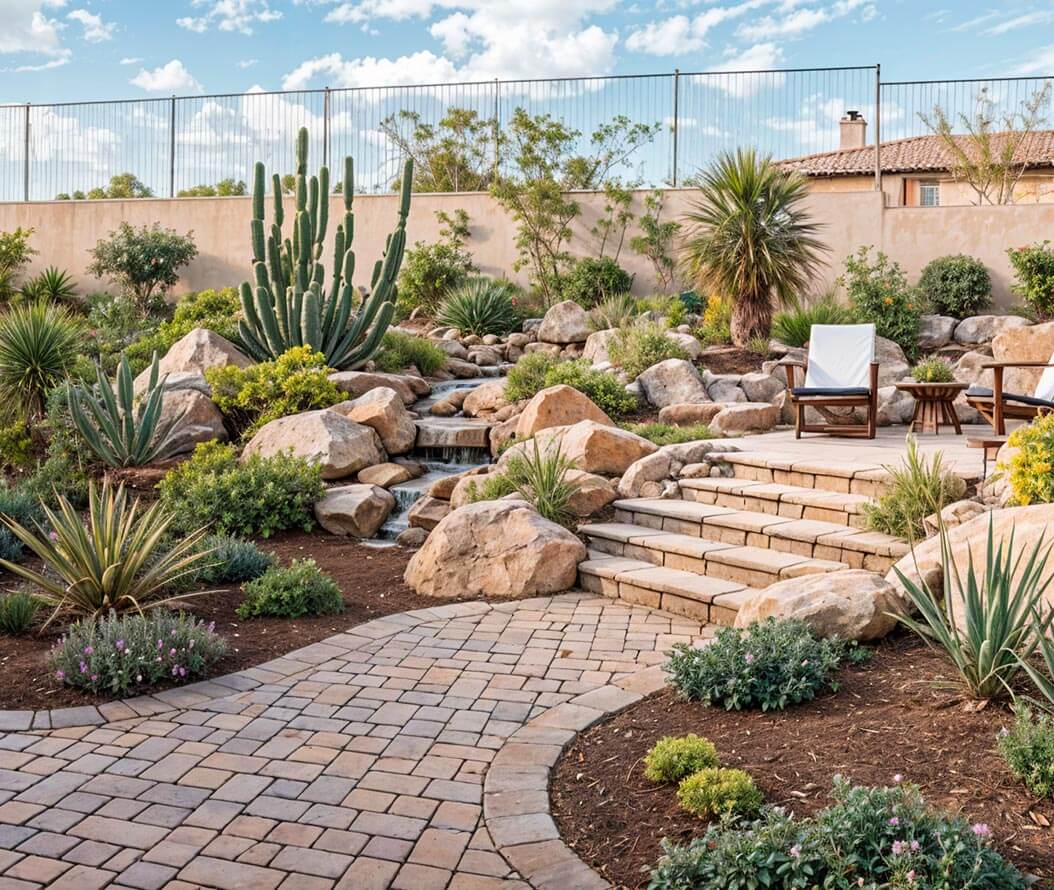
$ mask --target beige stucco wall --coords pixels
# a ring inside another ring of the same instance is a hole
[[[813,192],[808,199],[811,212],[822,225],[822,237],[830,248],[815,290],[822,291],[840,274],[845,257],[863,243],[882,248],[903,266],[913,282],[929,259],[949,253],[966,253],[980,258],[991,270],[997,301],[1005,305],[1012,300],[1008,289],[1011,277],[1005,248],[1039,241],[1054,232],[1054,204],[1032,204],[1003,207],[973,207],[909,208],[884,206],[882,195],[869,189],[856,192]],[[250,198],[190,198],[0,204],[0,232],[22,226],[36,229],[32,243],[39,251],[32,269],[54,264],[69,271],[78,281],[81,291],[103,288],[106,282],[92,281],[84,270],[90,261],[88,250],[123,220],[136,225],[158,221],[181,232],[192,230],[200,253],[181,280],[176,292],[237,284],[248,277]],[[482,272],[524,280],[524,273],[513,273],[515,228],[499,205],[487,194],[414,195],[408,231],[409,241],[437,239],[439,226],[434,211],[462,208],[469,212],[472,235],[469,245]],[[365,284],[396,218],[396,195],[365,195],[355,198],[356,283]],[[582,207],[570,249],[587,256],[594,251],[589,231],[603,211],[603,195],[584,192],[576,196]],[[642,295],[655,289],[649,262],[628,249],[628,237],[619,262],[636,276],[634,289]],[[696,195],[692,189],[668,191],[665,214],[670,218],[680,218]],[[342,208],[339,196],[332,199],[331,220],[336,219]],[[646,192],[637,192],[634,209],[639,213]]]

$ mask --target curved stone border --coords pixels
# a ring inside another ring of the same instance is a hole
[[[513,734],[496,754],[487,772],[484,785],[483,820],[497,849],[517,872],[536,890],[607,890],[611,885],[583,861],[561,838],[550,809],[549,788],[551,771],[567,746],[578,733],[662,689],[666,682],[661,666],[652,666],[641,670],[621,680],[580,695],[539,715]]]

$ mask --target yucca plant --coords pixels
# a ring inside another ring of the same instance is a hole
[[[34,531],[2,515],[0,519],[45,566],[42,573],[0,558],[0,567],[33,584],[40,592],[37,597],[53,609],[45,627],[62,612],[77,618],[132,611],[139,612],[197,594],[166,595],[166,591],[186,576],[194,574],[212,552],[200,546],[204,529],[182,536],[167,550],[162,544],[173,518],[158,501],[142,510],[138,498],[129,503],[123,484],[116,490],[106,481],[100,489],[90,482],[87,522],[66,498],[58,494],[58,509],[43,508],[45,520]]]
[[[1033,671],[1028,665],[1051,626],[1054,610],[1039,618],[1040,609],[1052,579],[1047,570],[1050,547],[1045,545],[1042,537],[1028,553],[1016,552],[1013,531],[996,545],[994,539],[994,522],[990,519],[987,537],[985,567],[980,574],[971,554],[964,579],[953,559],[947,532],[942,523],[940,535],[944,596],[938,596],[924,580],[918,584],[893,567],[920,617],[898,615],[899,621],[922,637],[932,648],[946,653],[954,665],[969,696],[978,699],[998,698],[1011,693],[1014,679],[1022,669]],[[956,614],[961,602],[961,615]]]
[[[596,331],[612,329],[631,323],[638,315],[637,299],[631,293],[619,293],[607,297],[590,310],[590,327]]]
[[[80,326],[67,309],[43,300],[11,307],[0,319],[0,396],[9,407],[20,411],[25,418],[34,419],[42,416],[47,393],[63,379],[76,360],[80,349]]]
[[[509,281],[477,276],[471,278],[445,297],[439,309],[437,320],[440,324],[454,327],[463,335],[483,336],[489,334],[502,335],[507,334],[517,326],[520,321],[515,302],[519,290]]]
[[[760,156],[752,149],[740,149],[733,153],[724,153],[700,176],[699,197],[686,217],[688,228],[682,251],[683,268],[698,293],[715,293],[732,298],[731,338],[735,345],[744,346],[754,337],[769,337],[774,304],[790,304],[796,294],[805,291],[818,267],[821,252],[827,249],[817,236],[820,226],[811,219],[804,206],[809,189],[804,177],[776,166],[769,157]]]
[[[812,325],[838,325],[852,323],[853,313],[849,308],[841,305],[836,301],[833,294],[826,294],[815,302],[807,305],[793,300],[787,310],[777,313],[773,319],[771,333],[772,337],[787,346],[802,347],[810,340]]]
[[[568,471],[575,467],[574,462],[563,454],[559,446],[551,443],[543,452],[534,438],[533,453],[514,456],[509,460],[505,473],[517,492],[523,496],[544,518],[561,525],[568,525],[572,519],[570,504],[572,498],[578,489],[578,485],[566,478]]]
[[[97,381],[94,387],[75,385],[70,389],[69,408],[74,423],[93,453],[110,467],[142,466],[167,455],[171,447],[174,431],[185,415],[185,411],[162,422],[161,418],[165,394],[165,378],[159,379],[159,357],[154,353],[147,387],[141,399],[135,400],[133,375],[129,364],[123,354],[118,368],[116,393],[101,367],[96,368]]]
[[[50,300],[58,302],[70,302],[76,297],[76,284],[74,279],[65,271],[55,266],[49,266],[40,273],[27,281],[22,285],[21,292],[27,298],[37,300]]]

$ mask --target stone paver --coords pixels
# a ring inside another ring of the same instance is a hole
[[[392,888],[591,887],[605,885],[559,839],[548,811],[548,770],[576,732],[661,685],[664,653],[672,644],[710,635],[709,629],[692,620],[591,594],[571,593],[504,604],[467,603],[387,616],[238,675],[126,703],[0,717],[0,887],[53,887]]]

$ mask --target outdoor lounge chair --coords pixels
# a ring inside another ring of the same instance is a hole
[[[994,387],[990,389],[974,385],[966,390],[966,402],[980,412],[991,424],[997,437],[1006,435],[1005,419],[1031,420],[1045,411],[1054,411],[1054,353],[1048,361],[1012,361],[983,363],[980,368],[992,370]],[[1045,368],[1031,396],[1004,391],[1004,373],[1007,368]]]
[[[798,439],[804,431],[831,435],[875,437],[877,421],[878,363],[875,359],[875,326],[871,324],[851,325],[812,325],[806,362],[784,360],[792,405],[795,409],[795,434]],[[813,408],[825,418],[826,423],[805,423],[805,408]],[[866,409],[867,418],[864,424],[849,422],[858,406]],[[795,367],[805,370],[804,386],[796,386]]]

